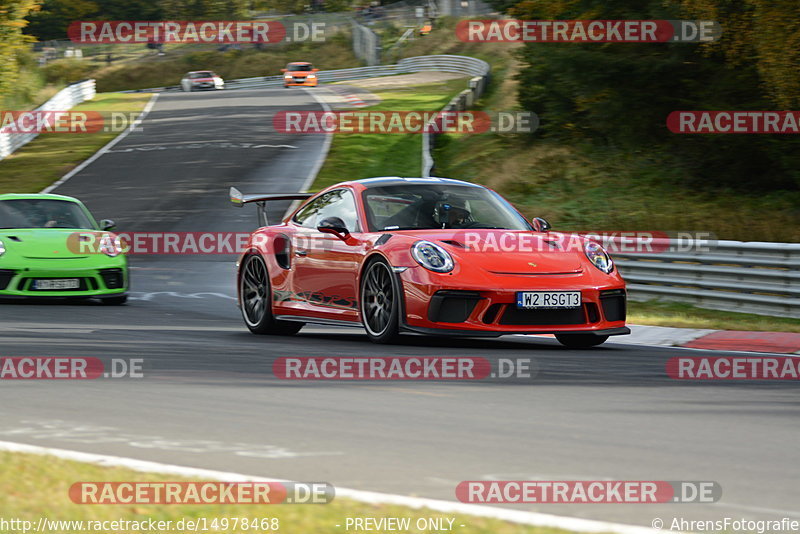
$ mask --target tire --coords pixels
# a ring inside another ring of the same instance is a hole
[[[294,335],[305,325],[301,322],[281,321],[274,319],[271,307],[271,291],[266,264],[259,254],[251,254],[244,258],[240,269],[239,282],[240,307],[245,324],[252,333],[262,335]]]
[[[609,336],[586,334],[556,334],[555,337],[562,345],[572,349],[586,349],[600,345],[606,341]]]
[[[114,297],[108,298],[103,298],[99,300],[103,305],[112,306],[118,305],[122,305],[126,303],[128,298],[126,294],[121,296]]]
[[[370,341],[380,344],[389,344],[395,342],[399,337],[399,314],[401,293],[394,280],[394,275],[388,263],[382,259],[373,260],[364,270],[361,282],[359,307],[361,311],[362,323]]]

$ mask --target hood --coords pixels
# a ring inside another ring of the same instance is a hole
[[[418,231],[413,233],[415,237],[434,242],[444,247],[458,260],[466,264],[497,274],[541,275],[550,274],[577,274],[583,271],[583,252],[575,247],[563,247],[563,241],[558,236],[528,231],[475,229],[467,230]]]
[[[73,244],[77,242],[77,232],[96,232],[91,230],[37,228],[39,229],[6,229],[0,230],[0,239],[3,243],[7,251],[16,255],[31,259],[50,259],[85,258],[88,254],[76,254],[80,250]]]

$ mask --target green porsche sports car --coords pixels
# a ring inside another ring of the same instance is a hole
[[[0,198],[0,299],[22,297],[95,298],[109,305],[121,305],[127,300],[128,278],[127,262],[119,237],[107,232],[115,227],[111,220],[103,220],[99,225],[84,205],[75,198],[51,194],[2,194]]]

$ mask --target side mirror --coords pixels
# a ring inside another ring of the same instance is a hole
[[[327,217],[318,223],[317,230],[321,232],[335,235],[341,239],[344,240],[348,238],[350,234],[343,220],[338,217]]]
[[[279,70],[284,73],[288,71],[287,70],[286,68],[283,68]]]
[[[312,68],[311,72],[312,71],[313,72],[317,72],[321,69],[316,68]]]
[[[544,219],[539,217],[534,217],[533,222],[538,226],[538,230],[542,232],[546,232],[550,230],[551,226],[549,222],[548,221]]]
[[[106,231],[107,230],[111,230],[117,227],[113,220],[105,219],[99,222],[102,230]]]

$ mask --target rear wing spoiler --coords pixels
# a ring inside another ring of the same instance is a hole
[[[243,194],[234,187],[230,187],[230,201],[237,207],[242,207],[248,203],[254,203],[258,206],[259,222],[261,226],[266,226],[269,224],[266,210],[266,203],[270,201],[305,200],[313,196],[313,193],[286,193],[264,194],[251,194],[247,195]]]

